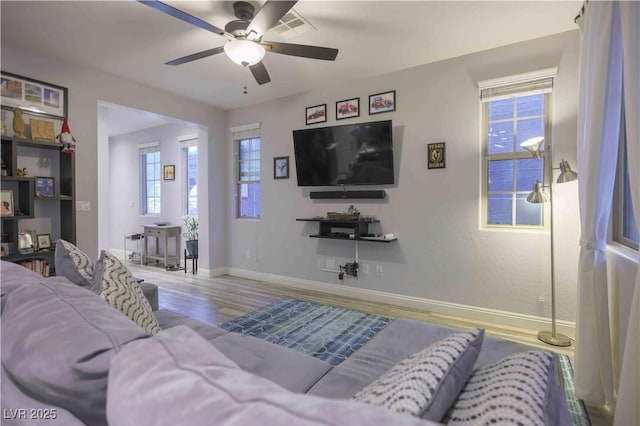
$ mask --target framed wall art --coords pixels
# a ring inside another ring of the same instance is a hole
[[[1,216],[14,216],[14,205],[13,190],[1,190]]]
[[[387,112],[394,111],[396,110],[396,94],[395,90],[381,93],[375,94],[369,96],[369,113],[370,115]]]
[[[326,104],[321,104],[323,105],[318,105],[305,108],[306,123],[307,125],[319,123],[327,121],[326,110]]]
[[[32,79],[3,71],[1,71],[0,80],[0,94],[2,105],[2,109],[9,110],[19,107],[29,114],[61,119],[67,116],[67,105],[68,89],[63,87],[37,80]]]
[[[54,197],[54,177],[34,177],[35,187],[35,195],[38,197]]]
[[[336,120],[344,119],[349,118],[355,117],[359,117],[359,103],[360,97],[357,98],[349,99],[336,102]]]
[[[289,179],[289,156],[284,156],[282,157],[274,157],[274,179]]]
[[[165,165],[164,168],[164,180],[175,180],[175,165]]]
[[[446,149],[445,142],[441,142],[437,143],[432,143],[428,144],[428,169],[432,169],[445,168],[446,166],[445,159]]]

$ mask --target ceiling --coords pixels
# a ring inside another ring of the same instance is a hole
[[[1,43],[97,69],[164,90],[226,110],[264,102],[281,97],[332,86],[337,82],[360,79],[539,37],[576,29],[573,20],[583,1],[326,1],[300,0],[293,9],[313,26],[311,31],[287,39],[271,30],[265,34],[264,40],[324,46],[340,49],[336,62],[324,61],[267,53],[263,61],[273,81],[259,87],[249,71],[221,54],[178,66],[166,66],[164,62],[225,44],[225,38],[166,15],[135,1],[13,1],[1,0]],[[166,2],[221,28],[234,17],[231,1],[177,1]],[[265,1],[252,1],[257,11]],[[248,94],[242,93],[246,84]]]

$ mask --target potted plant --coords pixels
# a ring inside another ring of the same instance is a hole
[[[184,217],[184,227],[185,231],[182,236],[186,238],[186,243],[185,241],[187,252],[190,257],[198,257],[198,220],[194,217],[188,215]]]

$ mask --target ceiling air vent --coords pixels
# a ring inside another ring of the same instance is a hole
[[[297,12],[292,9],[286,14],[285,14],[271,30],[281,35],[285,39],[290,39],[296,36],[317,29],[312,25]]]

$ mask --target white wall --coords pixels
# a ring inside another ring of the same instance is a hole
[[[307,93],[229,112],[226,127],[261,121],[262,143],[262,218],[259,222],[235,219],[234,193],[228,195],[229,264],[234,272],[257,276],[281,277],[298,285],[306,283],[335,290],[335,283],[343,288],[374,290],[390,294],[516,313],[523,315],[550,317],[549,233],[543,231],[489,231],[480,228],[481,115],[477,81],[558,66],[558,73],[553,93],[552,128],[556,159],[564,158],[575,165],[579,33],[575,31],[362,80],[355,78],[337,82],[332,89]],[[326,103],[328,105],[328,122],[319,126],[335,124],[335,101],[359,96],[364,107],[360,117],[349,122],[392,119],[398,184],[385,188],[388,195],[384,201],[349,200],[349,201],[309,200],[308,190],[296,186],[295,165],[292,163],[291,180],[272,180],[272,157],[289,155],[293,163],[292,129],[304,128],[304,107]],[[338,281],[337,275],[319,271],[318,261],[334,258],[339,262],[352,260],[354,256],[354,243],[345,241],[311,239],[308,235],[317,231],[317,224],[294,221],[296,218],[324,215],[327,211],[344,211],[352,201],[362,213],[377,216],[382,221],[380,231],[398,234],[398,242],[392,244],[360,243],[360,263],[369,263],[372,270],[357,280]],[[576,182],[555,187],[558,318],[567,321],[575,321],[579,219]],[[397,111],[370,117],[366,110],[368,95],[396,89]],[[443,170],[427,170],[426,149],[428,143],[446,141],[447,168]],[[227,134],[229,165],[235,162],[230,134]],[[383,277],[375,276],[375,265],[383,265]],[[227,169],[227,178],[233,183],[234,169]],[[546,299],[546,303],[539,304],[539,296]]]
[[[133,232],[142,232],[142,226],[159,221],[165,221],[172,225],[182,225],[184,213],[182,203],[184,190],[181,178],[184,172],[181,151],[179,143],[180,138],[197,135],[197,126],[177,123],[164,125],[110,138],[109,145],[110,190],[109,195],[109,234],[108,247],[124,250],[123,234]],[[161,180],[161,212],[160,216],[140,215],[139,161],[139,145],[153,142],[159,142],[161,166],[174,164],[176,180]],[[203,244],[208,245],[208,234],[201,237]],[[171,253],[175,248],[171,247]]]
[[[223,247],[225,235],[220,223],[224,221],[225,209],[220,201],[223,185],[219,178],[221,171],[225,169],[224,114],[221,110],[193,101],[178,97],[171,93],[75,64],[17,49],[3,42],[1,54],[2,70],[67,87],[69,91],[69,120],[72,132],[77,141],[76,160],[76,200],[91,202],[91,211],[77,211],[77,243],[80,248],[95,257],[106,244],[98,239],[98,228],[102,215],[107,215],[105,200],[98,198],[98,166],[109,160],[99,146],[108,142],[105,130],[99,131],[98,108],[99,100],[126,106],[198,124],[208,130],[208,134],[200,129],[200,154],[205,156],[199,166],[199,181],[207,183],[200,187],[202,203],[210,209],[202,209],[200,216],[201,233],[211,235],[210,246],[217,248],[199,262],[203,269],[224,267],[225,261]],[[209,180],[220,186],[215,191],[208,191]],[[107,184],[108,180],[101,180],[101,185]],[[105,236],[105,231],[101,230],[100,235]],[[211,228],[217,232],[209,234]]]

